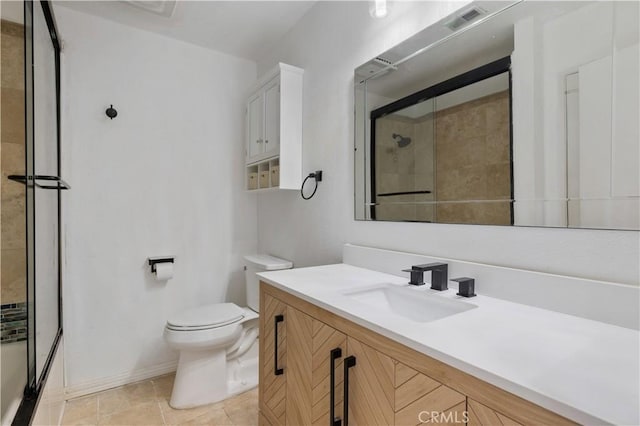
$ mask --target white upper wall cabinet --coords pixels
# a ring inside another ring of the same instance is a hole
[[[302,105],[303,69],[281,63],[257,82],[254,92],[248,97],[246,112],[247,117],[246,146],[246,189],[253,190],[278,188],[283,189],[300,189],[302,174],[301,166],[302,122]]]
[[[280,83],[277,78],[268,84],[264,92],[264,135],[265,139],[263,148],[265,153],[270,155],[272,154],[277,155],[279,150],[280,128]]]
[[[263,146],[262,142],[263,134],[263,120],[264,100],[261,93],[253,96],[249,101],[247,109],[248,121],[248,136],[247,153],[246,151],[247,158],[254,158],[259,156],[262,152]]]

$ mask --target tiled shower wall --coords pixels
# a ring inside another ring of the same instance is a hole
[[[434,185],[434,156],[433,113],[415,119],[394,114],[376,119],[376,194],[412,191],[431,191],[431,194],[401,195],[386,197],[377,197],[376,220],[405,220],[430,222],[434,220],[434,206],[427,204],[411,204],[420,202],[433,201]],[[403,148],[398,145],[392,134],[396,134],[411,138],[411,143]]]
[[[22,312],[26,298],[25,270],[26,266],[25,187],[6,178],[11,174],[24,174],[25,161],[24,82],[24,37],[23,26],[3,19],[0,23],[1,106],[0,138],[1,175],[0,187],[1,207],[0,236],[1,241],[0,248],[1,255],[0,274],[0,295],[3,341],[7,329],[18,330],[22,319]]]
[[[509,91],[504,91],[436,112],[436,159],[437,169],[436,190],[438,203],[436,213],[437,221],[447,223],[467,223],[501,225],[509,225],[511,221],[511,184],[509,104]],[[461,200],[477,201],[466,203],[446,203]]]
[[[26,340],[27,336],[27,314],[26,303],[18,303],[4,304],[0,306],[0,343],[11,343]]]
[[[376,220],[429,221],[444,223],[511,224],[511,171],[509,109],[509,91],[503,91],[439,111],[434,114],[429,114],[415,119],[395,114],[379,118],[376,122],[376,193],[428,190],[433,194],[423,195],[401,195],[389,197],[376,197]],[[411,138],[412,142],[408,146],[400,148],[391,136],[395,133]],[[418,203],[436,200],[436,206]]]

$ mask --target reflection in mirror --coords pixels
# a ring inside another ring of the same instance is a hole
[[[507,58],[457,77],[370,112],[371,127],[372,194],[371,217],[377,220],[400,220],[448,223],[469,223],[510,225],[513,221],[510,125],[510,89],[509,62]]]
[[[619,229],[640,229],[639,75],[638,40],[639,6],[637,2],[475,2],[355,69],[355,209],[356,219]],[[504,69],[482,74],[501,60],[508,63]]]

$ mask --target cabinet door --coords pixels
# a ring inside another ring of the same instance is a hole
[[[262,92],[249,100],[247,108],[248,117],[247,118],[248,133],[247,138],[247,158],[248,160],[261,154],[264,152],[263,134],[264,126],[264,98]]]
[[[287,310],[288,348],[286,418],[286,423],[290,425],[309,425],[311,421],[311,392],[312,336],[313,318],[289,306]]]
[[[331,420],[342,420],[343,412],[342,400],[343,396],[343,361],[347,351],[347,336],[318,320],[314,320],[312,331],[313,336],[312,345],[312,424],[324,426],[328,424],[334,424]],[[331,384],[333,380],[333,394],[331,390]]]
[[[329,326],[291,307],[287,307],[287,343],[288,347],[287,356],[288,373],[287,382],[286,423],[290,425],[317,425],[326,426],[333,419],[342,418],[342,358],[346,351],[346,336]],[[332,394],[331,387],[332,380],[334,385]]]
[[[344,372],[346,375],[344,379],[345,397],[348,398],[348,426],[361,425],[365,426],[374,425],[389,425],[394,424],[394,361],[389,357],[351,337],[347,338],[348,355],[355,357],[355,365]]]
[[[279,150],[280,134],[280,85],[278,79],[266,87],[264,94],[264,106],[265,110],[264,114],[265,118],[264,127],[264,152],[277,155]]]
[[[476,401],[469,398],[467,407],[468,413],[468,425],[479,426],[522,426],[521,424],[502,414],[497,412],[490,408]]]
[[[286,416],[286,384],[290,370],[287,365],[287,335],[289,320],[284,303],[261,291],[260,312],[260,352],[259,399],[261,412],[272,425],[284,425]]]
[[[394,379],[394,402],[395,412],[394,425],[414,425],[426,423],[458,425],[463,424],[467,421],[466,408],[466,396],[403,364],[396,361]]]

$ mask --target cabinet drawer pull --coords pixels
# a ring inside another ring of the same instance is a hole
[[[341,426],[341,420],[335,417],[335,360],[342,357],[342,353],[341,348],[338,347],[330,351],[330,426]]]
[[[348,426],[348,412],[349,406],[348,402],[349,388],[349,369],[356,365],[356,356],[350,356],[344,359],[344,380],[343,413],[343,426]]]
[[[283,368],[278,368],[278,323],[283,322],[284,320],[284,315],[281,314],[274,317],[274,332],[275,336],[274,349],[274,375],[281,375],[284,373]]]

